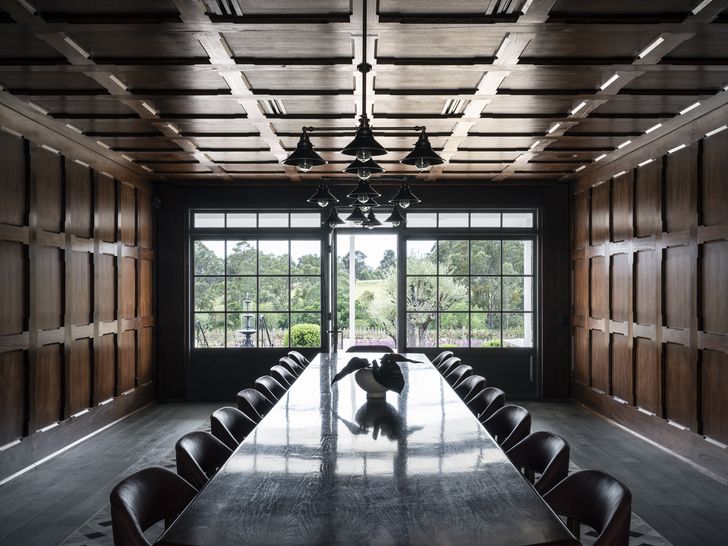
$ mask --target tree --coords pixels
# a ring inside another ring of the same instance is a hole
[[[380,262],[377,270],[374,272],[377,278],[385,278],[388,273],[392,270],[396,269],[397,263],[396,254],[394,250],[390,249],[386,249]]]

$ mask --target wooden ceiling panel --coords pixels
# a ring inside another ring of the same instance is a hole
[[[172,13],[177,12],[173,0],[125,0],[121,2],[90,0],[33,0],[32,4],[39,12],[45,16],[49,14],[95,14],[114,15],[137,14]]]
[[[486,118],[476,121],[471,131],[477,133],[543,133],[549,129],[554,123],[553,119],[558,119],[558,115],[550,119],[518,118]]]
[[[277,161],[274,155],[268,151],[244,152],[234,151],[236,152],[221,152],[217,151],[213,152],[209,151],[204,153],[211,159],[216,162],[236,163],[241,162],[264,162]]]
[[[516,159],[522,152],[514,151],[474,151],[459,149],[450,160],[461,161],[484,162],[500,163],[503,162],[510,162]]]
[[[159,133],[147,120],[139,118],[119,119],[92,119],[94,118],[85,119],[57,118],[61,121],[72,124],[80,129],[86,134],[90,136],[94,136],[114,134],[134,133],[136,134],[150,132]]]
[[[319,59],[348,57],[352,56],[352,46],[350,34],[335,31],[332,25],[329,32],[303,28],[297,29],[293,32],[289,30],[247,30],[243,32],[227,32],[223,33],[224,38],[236,58],[252,59],[257,58],[286,58],[297,59],[310,57]]]
[[[103,100],[105,97],[83,96],[60,97],[45,96],[41,97],[31,97],[32,102],[39,105],[49,111],[55,117],[66,117],[65,114],[74,114],[78,115],[85,114],[89,116],[118,115],[126,115],[136,117],[135,112],[120,101],[110,100]]]
[[[255,92],[265,92],[275,90],[283,92],[289,92],[293,90],[331,90],[352,91],[353,87],[354,76],[352,67],[345,65],[334,65],[326,67],[302,67],[294,71],[286,68],[273,68],[257,71],[252,70],[245,73],[247,79]]]
[[[286,113],[294,115],[303,114],[309,114],[313,117],[322,114],[340,114],[343,116],[354,116],[355,112],[355,104],[352,96],[323,96],[310,95],[303,97],[287,97],[281,100]]]
[[[668,119],[663,117],[645,118],[599,118],[594,117],[585,119],[566,133],[572,135],[581,133],[602,134],[616,133],[619,134],[641,134],[651,127],[658,123],[663,123]]]
[[[379,65],[376,72],[375,83],[375,89],[380,90],[463,90],[469,92],[474,92],[483,75],[482,71],[469,69],[456,69],[440,70],[435,67],[422,67],[387,65]]]
[[[197,134],[214,134],[218,133],[231,135],[232,134],[254,134],[257,138],[258,132],[256,126],[252,121],[245,119],[193,119],[187,120],[183,119],[174,121],[174,125],[185,135],[192,137]]]
[[[672,59],[681,60],[685,60],[689,59],[696,60],[728,59],[728,34],[721,30],[708,27],[703,31],[692,38],[686,41],[669,53],[666,58],[668,62]]]
[[[135,160],[135,162],[148,164],[149,166],[153,167],[158,163],[187,163],[192,162],[196,163],[198,161],[192,155],[186,152],[156,151],[139,152],[129,151],[124,154]]]
[[[193,34],[178,33],[119,32],[100,30],[82,30],[70,35],[71,39],[79,45],[94,58],[102,60],[121,59],[159,59],[172,58],[176,59],[193,58],[207,58],[206,52],[197,39]]]
[[[56,63],[63,63],[65,60],[63,56],[43,41],[30,34],[10,33],[0,32],[0,64],[13,64],[10,59],[22,59],[27,64],[32,64],[33,60],[40,61],[44,64],[49,62]]]
[[[226,173],[246,173],[251,174],[266,173],[279,173],[284,176],[285,171],[283,165],[277,164],[222,164],[221,167]]]
[[[155,164],[151,167],[155,172],[164,173],[208,173],[213,172],[209,166],[196,163],[171,163],[169,164]]]
[[[149,78],[149,69],[137,68],[127,68],[123,70],[114,70],[114,75],[128,87],[129,91],[134,93],[138,92],[142,93],[146,90],[157,90],[171,93],[177,90],[194,90],[199,91],[216,90],[224,94],[229,93],[229,88],[226,82],[216,71],[182,71],[170,69],[156,69],[153,78]]]
[[[612,0],[590,0],[586,2],[582,0],[557,0],[550,13],[554,19],[567,14],[595,18],[605,18],[616,15],[629,16],[672,14],[678,14],[682,16],[687,16],[700,0],[641,0],[637,2],[616,2]]]
[[[245,114],[244,108],[233,98],[222,98],[190,97],[164,97],[147,102],[159,111],[163,117],[173,117],[178,114],[182,117],[193,115],[199,115],[199,117],[203,117],[207,115],[232,116],[236,115],[241,116]]]
[[[203,151],[213,149],[217,150],[228,149],[259,149],[266,148],[266,143],[258,135],[249,137],[227,136],[191,136],[187,138]]]
[[[310,15],[317,14],[350,14],[350,4],[349,0],[307,0],[304,2],[292,2],[285,0],[239,0],[240,6],[244,15],[251,15],[270,14],[275,15],[306,14]]]
[[[498,90],[506,93],[510,90],[526,91],[531,90],[554,90],[558,92],[567,90],[595,92],[603,82],[607,80],[614,72],[612,68],[577,70],[566,68],[510,72]]]
[[[705,91],[717,92],[728,83],[728,70],[712,70],[705,66],[705,69],[690,71],[646,72],[625,86],[624,90],[628,92],[633,90],[680,91],[697,90],[698,93]]]
[[[451,28],[418,28],[414,26],[400,26],[395,30],[382,30],[379,34],[377,56],[394,59],[401,58],[418,58],[433,59],[452,58],[461,59],[470,58],[475,59],[492,58],[505,37],[505,32],[494,27],[485,33],[482,27],[458,26]]]
[[[686,107],[698,101],[707,97],[698,95],[694,96],[673,96],[651,95],[617,95],[608,102],[597,109],[595,113],[600,115],[613,113],[643,115],[653,113],[677,114]]]
[[[0,84],[16,94],[23,94],[29,90],[38,91],[65,91],[69,94],[80,93],[93,93],[106,94],[107,90],[94,80],[82,73],[72,72],[38,71],[25,70],[21,71],[15,70],[0,70]]]
[[[384,116],[406,114],[421,114],[436,117],[442,112],[445,107],[446,100],[443,98],[411,95],[409,96],[388,96],[383,98],[377,99],[374,109],[375,115]]]
[[[634,58],[646,46],[659,36],[659,31],[652,34],[648,32],[642,33],[626,30],[606,28],[593,25],[586,25],[590,27],[559,34],[538,35],[532,40],[523,53],[522,57],[536,59],[544,57],[551,58],[570,58],[574,59],[583,58],[617,59]]]
[[[157,137],[147,136],[140,136],[136,137],[126,136],[102,137],[98,139],[114,149],[119,151],[146,150],[160,149],[175,151],[181,149],[178,145],[172,141],[161,136]]]
[[[464,140],[461,146],[465,148],[509,149],[516,149],[524,151],[538,139],[535,137],[511,136],[478,136],[478,132],[472,132]]]
[[[543,97],[536,95],[498,95],[491,100],[485,108],[484,113],[493,113],[504,114],[508,113],[517,114],[521,114],[529,112],[538,112],[544,114],[566,114],[574,106],[575,100],[569,96],[559,97],[555,96]]]
[[[493,2],[485,2],[482,0],[379,0],[379,15],[392,13],[413,15],[426,14],[474,14],[481,15],[485,14],[489,4],[493,4]],[[512,2],[501,2],[505,5],[512,4],[511,10],[518,12],[518,8],[524,3],[524,0],[515,0]]]

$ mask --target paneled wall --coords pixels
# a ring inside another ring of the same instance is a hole
[[[728,478],[728,259],[728,130],[696,141],[671,154],[665,154],[640,167],[635,166],[622,175],[594,185],[576,184],[577,192],[572,195],[572,335],[573,349],[572,376],[574,397]]]
[[[154,327],[152,272],[154,268],[152,195],[52,150],[5,131],[0,133],[0,464],[11,466],[9,452],[19,448],[28,462],[33,458],[29,448],[72,422],[89,421],[88,432],[104,406],[134,405],[120,399],[138,399],[140,387],[153,393]]]

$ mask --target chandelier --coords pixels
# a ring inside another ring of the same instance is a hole
[[[375,138],[367,112],[366,92],[367,86],[367,75],[373,67],[367,62],[367,0],[362,0],[363,8],[362,36],[363,41],[362,54],[363,58],[357,69],[362,75],[362,99],[359,125],[352,141],[341,150],[341,154],[354,157],[353,161],[342,171],[357,177],[357,186],[346,196],[353,201],[343,207],[354,210],[345,220],[369,229],[382,225],[374,213],[373,209],[381,206],[378,200],[382,195],[370,186],[371,175],[379,175],[385,171],[373,158],[384,155],[388,152]],[[424,125],[411,127],[376,127],[379,132],[412,132],[419,135],[412,151],[403,158],[400,163],[413,166],[420,172],[425,172],[435,165],[443,164],[444,160],[432,149]],[[322,127],[304,126],[296,149],[282,162],[286,165],[294,166],[301,172],[309,172],[315,167],[328,163],[315,151],[309,135],[318,131],[330,133],[349,132],[350,129],[335,127]],[[405,222],[405,218],[400,210],[420,202],[410,189],[406,178],[394,178],[401,183],[399,190],[388,202],[393,209],[391,215],[384,221],[396,227]],[[323,208],[333,205],[325,222],[331,229],[346,222],[339,217],[336,206],[339,201],[328,188],[326,180],[323,176],[316,191],[307,201]],[[377,180],[386,180],[382,176]]]

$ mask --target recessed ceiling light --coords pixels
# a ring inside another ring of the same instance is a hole
[[[35,103],[31,101],[27,101],[27,104],[38,111],[47,116],[50,112],[46,109]]]
[[[56,154],[60,154],[60,151],[45,144],[41,144],[41,148]]]
[[[533,150],[535,148],[540,144],[540,140],[536,140],[529,148],[529,150]]]
[[[620,77],[619,74],[614,74],[600,86],[600,90],[604,90],[613,83]]]
[[[709,137],[719,133],[727,129],[728,129],[728,125],[724,125],[722,126],[717,128],[705,134],[706,137]]]
[[[557,122],[547,131],[547,134],[551,134],[557,130],[561,125],[561,123]]]
[[[66,35],[63,39],[66,43],[82,56],[86,58],[90,58],[90,54],[86,51],[77,43],[74,40],[67,36]]]
[[[581,101],[576,107],[571,110],[571,115],[573,116],[583,108],[586,106],[586,102],[585,101]]]
[[[724,91],[728,91],[728,84],[724,86],[723,89]]]
[[[126,91],[128,88],[126,84],[119,79],[119,78],[112,74],[109,74],[109,79],[122,89]]]
[[[87,168],[91,167],[90,166],[89,164],[77,159],[74,159],[73,161],[78,164]]]
[[[654,125],[646,130],[645,133],[648,134],[662,127],[662,123],[658,123]]]
[[[651,163],[655,160],[651,158],[649,159],[644,161],[640,163],[638,163],[638,167],[642,167]]]
[[[695,102],[689,106],[679,112],[680,115],[686,114],[688,112],[700,106],[702,104],[699,102]]]
[[[153,172],[153,169],[145,165],[140,165],[142,169],[143,169],[148,172]]]
[[[633,142],[630,140],[628,140],[622,143],[617,146],[617,149],[621,149],[627,146]]]
[[[152,106],[145,102],[143,102],[142,101],[141,106],[151,113],[156,116],[157,114],[157,112]]]
[[[67,123],[66,126],[67,127],[75,132],[80,133],[78,134],[83,134],[83,131],[79,128],[69,123]]]
[[[704,0],[696,6],[692,11],[692,14],[695,15],[701,11],[709,4],[713,1],[711,0]]]
[[[606,154],[602,154],[598,156],[593,160],[596,162],[597,162],[605,158],[606,156]]]
[[[668,150],[668,154],[671,154],[683,149],[686,148],[686,144],[682,144],[680,145]]]
[[[625,174],[626,174],[627,171],[624,170],[617,173],[612,177],[615,178],[616,178],[621,176]]]
[[[641,59],[648,55],[652,51],[664,42],[664,38],[660,36],[639,53],[638,56]]]
[[[574,172],[579,172],[587,167],[585,166],[587,165],[582,165],[574,170],[576,171]]]
[[[121,154],[121,157],[126,160],[130,162],[131,162],[135,161],[130,156],[123,154]]]
[[[105,143],[99,140],[97,140],[96,143],[106,149],[111,149],[111,147]]]
[[[177,134],[180,134],[180,130],[173,124],[171,123],[167,123],[166,126],[168,128],[173,132]]]

